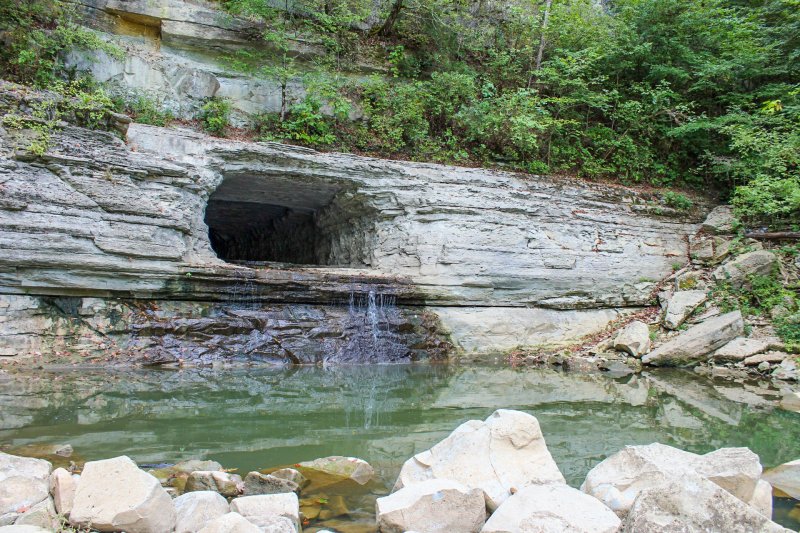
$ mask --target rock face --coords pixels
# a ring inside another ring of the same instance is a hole
[[[512,487],[518,490],[528,485],[546,483],[566,483],[548,450],[538,422],[535,417],[519,411],[498,410],[483,422],[474,420],[462,424],[449,436],[429,450],[417,454],[403,465],[395,486],[395,490],[430,479],[447,479],[462,483],[469,488],[478,488],[483,490],[487,506],[491,512],[510,496]]]
[[[708,320],[692,327],[675,338],[656,348],[641,360],[645,363],[660,366],[686,366],[707,359],[706,355],[723,346],[735,338],[742,335],[744,331],[744,322],[740,311],[734,311]]]
[[[706,291],[696,290],[698,291],[691,290],[687,291],[678,291],[668,300],[663,321],[663,325],[668,329],[678,329],[694,310],[699,306],[707,301],[708,297]]]
[[[800,499],[800,459],[783,464],[773,469],[767,470],[764,474],[764,479],[771,484],[774,488],[778,489],[796,499]]]
[[[581,490],[599,499],[620,516],[624,517],[642,491],[653,489],[657,492],[662,485],[689,476],[701,476],[717,484],[743,502],[750,502],[753,498],[761,473],[761,467],[758,457],[747,448],[725,448],[701,456],[658,443],[645,446],[629,446],[600,463],[588,473]]]
[[[200,491],[183,494],[173,500],[176,512],[176,517],[175,533],[195,533],[214,520],[229,513],[229,505],[226,499],[216,492],[208,491]]]
[[[527,487],[521,490],[505,501],[489,519],[481,532],[486,533],[531,533],[565,531],[580,533],[616,533],[622,521],[611,510],[598,500],[566,485],[541,485]]]
[[[20,513],[34,505],[48,498],[49,478],[52,467],[50,463],[44,460],[14,456],[0,452],[0,516],[9,513]]]
[[[73,507],[70,517],[70,523],[81,526],[88,526],[99,531],[117,531],[122,530],[132,533],[166,533],[172,531],[176,522],[176,512],[171,499],[155,477],[139,469],[131,459],[125,456],[86,463],[77,486]]]
[[[614,341],[614,349],[625,352],[634,357],[639,357],[649,352],[651,347],[649,327],[644,322],[638,321],[633,321],[624,328],[617,336]]]
[[[749,505],[745,504],[717,485],[699,476],[687,476],[682,479],[672,480],[661,486],[643,491],[636,499],[620,533],[661,533],[667,531],[681,532],[686,531],[723,531],[733,533],[747,533],[755,531],[767,533],[788,533],[788,530],[773,522]]]
[[[619,315],[617,309],[646,305],[655,281],[668,274],[675,259],[688,255],[684,237],[697,229],[696,220],[648,213],[635,192],[600,185],[482,170],[380,160],[265,143],[251,144],[215,139],[187,131],[130,124],[127,145],[110,134],[68,126],[54,134],[49,152],[37,160],[15,150],[14,132],[0,134],[0,180],[5,188],[0,210],[0,239],[9,245],[0,258],[0,293],[8,294],[0,352],[9,355],[46,348],[49,337],[65,334],[58,321],[119,335],[125,344],[134,331],[180,319],[140,309],[124,298],[252,303],[324,305],[348,300],[350,293],[383,295],[401,306],[412,304],[455,310],[448,318],[458,344],[459,323],[475,317],[474,309],[481,309],[479,321],[491,325],[492,349],[562,343],[602,329]],[[213,326],[207,320],[169,333],[175,337]],[[502,326],[517,307],[522,330]],[[29,97],[18,92],[9,105],[24,108]],[[66,312],[42,316],[41,309],[49,305]],[[121,305],[122,315],[95,308]],[[130,327],[144,316],[143,328]],[[264,269],[263,262],[282,263]]]
[[[424,531],[432,533],[447,533],[451,532],[476,533],[480,532],[486,519],[485,500],[481,489],[470,489],[459,483],[444,479],[433,479],[408,486],[388,496],[377,499],[376,510],[378,529],[381,533],[403,533],[407,531]]]
[[[771,274],[778,264],[778,260],[774,253],[767,251],[756,251],[743,254],[716,269],[712,276],[719,282],[725,282],[729,283],[734,287],[739,288],[746,282],[748,277],[756,275],[766,276]]]

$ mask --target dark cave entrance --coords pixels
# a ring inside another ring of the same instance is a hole
[[[363,197],[338,185],[323,181],[273,176],[255,176],[249,175],[227,175],[209,199],[204,220],[208,227],[211,246],[219,258],[231,263],[272,262],[305,265],[368,266],[372,234],[372,217]]]

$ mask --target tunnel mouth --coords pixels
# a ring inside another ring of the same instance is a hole
[[[313,266],[367,267],[370,263],[375,216],[365,197],[352,189],[320,179],[241,174],[228,174],[209,198],[204,217],[211,246],[217,257],[229,263],[256,265],[262,263],[275,263]]]

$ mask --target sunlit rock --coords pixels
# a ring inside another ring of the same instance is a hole
[[[431,533],[478,533],[483,526],[486,518],[486,507],[482,490],[476,488],[470,489],[460,483],[445,479],[433,479],[407,486],[385,497],[376,499],[376,511],[378,530],[382,533],[403,533],[407,531],[423,531]]]
[[[176,517],[175,533],[195,533],[214,520],[230,512],[228,501],[217,492],[209,491],[198,491],[184,494],[172,500],[176,511]]]

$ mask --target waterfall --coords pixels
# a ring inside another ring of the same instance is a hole
[[[396,298],[392,295],[388,295],[371,290],[358,292],[355,287],[350,291],[348,309],[348,331],[350,339],[345,349],[346,353],[339,354],[339,359],[349,362],[394,362],[405,358],[407,349],[395,328],[400,320],[400,313],[396,306]]]

